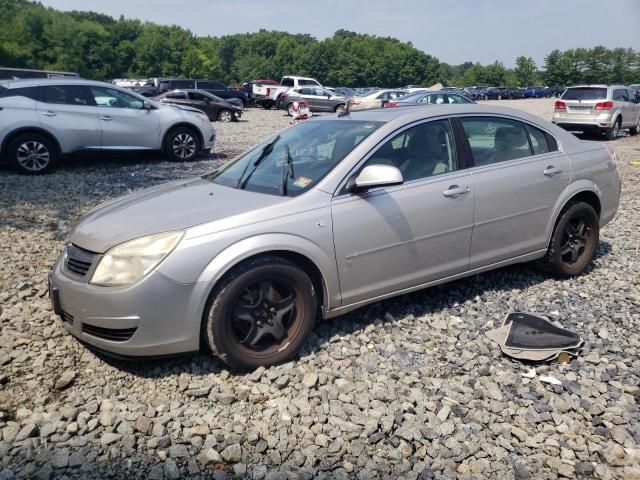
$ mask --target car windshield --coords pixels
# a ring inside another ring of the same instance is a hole
[[[301,194],[313,187],[358,145],[363,140],[383,124],[383,122],[363,121],[344,119],[306,121],[285,130],[275,137],[261,144],[221,169],[203,177],[215,183],[240,189],[244,189],[260,193],[293,197]]]
[[[581,87],[578,88],[570,88],[565,91],[561,98],[564,100],[599,100],[606,99],[607,93],[607,88]]]

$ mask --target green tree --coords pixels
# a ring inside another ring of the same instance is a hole
[[[519,86],[529,86],[535,83],[536,73],[536,66],[534,60],[530,57],[520,56],[516,58],[516,66],[514,72],[517,78]]]

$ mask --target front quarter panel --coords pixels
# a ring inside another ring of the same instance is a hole
[[[194,227],[188,230],[184,239],[177,248],[159,267],[159,272],[180,283],[205,283],[213,286],[223,275],[240,262],[254,255],[276,251],[286,251],[304,255],[318,267],[324,280],[325,288],[326,307],[334,307],[340,305],[340,293],[334,251],[330,204],[330,195],[317,191],[303,195],[307,200],[313,196],[317,207],[308,209],[302,208],[287,214],[287,206],[277,206],[281,210],[269,218],[262,215],[242,215],[243,219],[226,219]],[[303,206],[300,198],[289,201],[291,205]],[[265,220],[255,220],[261,217]]]

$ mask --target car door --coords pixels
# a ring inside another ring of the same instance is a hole
[[[98,110],[101,132],[101,145],[103,149],[159,149],[161,145],[161,131],[156,109],[145,110],[143,100],[120,90],[107,87],[90,85],[89,90]]]
[[[217,113],[219,109],[217,103],[202,93],[196,92],[188,92],[189,103],[190,105],[203,111],[208,115],[210,119],[214,119],[217,117]]]
[[[535,126],[511,118],[494,116],[469,116],[458,119],[466,136],[474,164],[470,170],[475,194],[474,224],[469,267],[473,269],[544,249],[547,245],[546,230],[557,200],[561,193],[569,184],[571,172],[569,160],[558,148],[557,141],[548,133]]]
[[[372,189],[363,193],[349,193],[343,189],[334,197],[332,203],[335,253],[340,281],[343,304],[348,305],[467,271],[473,220],[474,199],[469,172],[459,165],[451,127],[447,119],[425,122],[404,129],[387,140],[356,169],[354,175],[367,165],[383,164],[399,167],[405,182],[396,186]]]
[[[37,107],[38,115],[42,126],[56,137],[64,153],[87,148],[100,149],[100,126],[98,118],[98,112],[86,89],[81,85],[44,85],[39,88]]]

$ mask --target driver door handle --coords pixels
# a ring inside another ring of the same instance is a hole
[[[471,191],[469,186],[465,186],[451,185],[447,190],[443,191],[443,196],[451,198],[455,198],[459,196],[467,193]]]
[[[49,110],[49,111],[42,112],[42,115],[45,116],[49,117],[53,117],[57,115],[55,112]]]
[[[558,174],[562,172],[561,168],[550,165],[546,167],[546,169],[542,173],[546,176],[552,176]]]
[[[110,116],[102,116],[101,115],[100,120],[107,121],[111,121],[112,119],[112,117]]]

